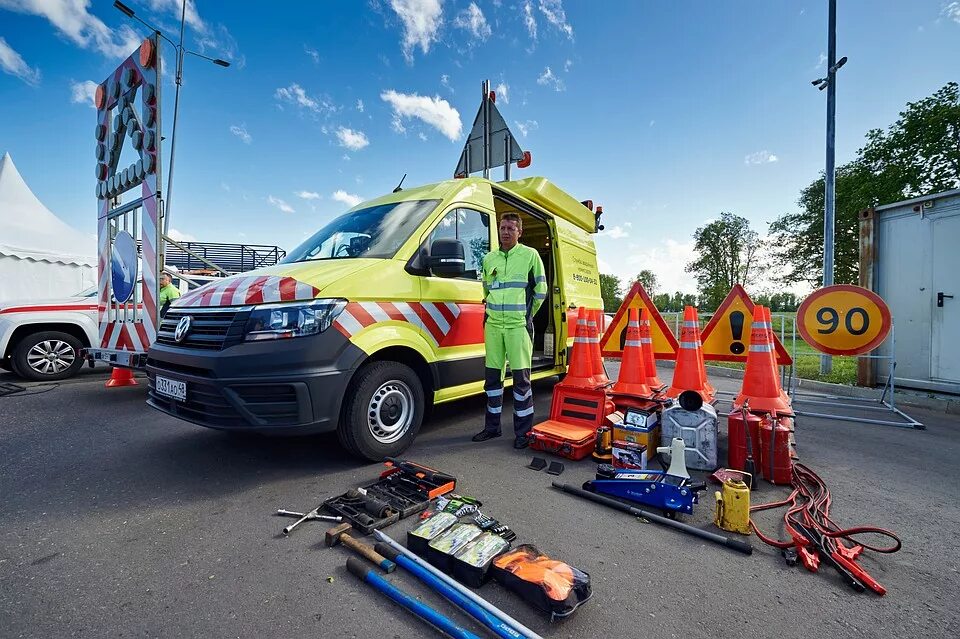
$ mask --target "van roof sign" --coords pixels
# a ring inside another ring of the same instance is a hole
[[[484,81],[482,87],[483,95],[481,104],[459,160],[453,177],[466,177],[473,173],[482,171],[485,178],[489,178],[489,169],[505,166],[505,180],[510,180],[509,171],[510,165],[524,159],[524,153],[509,129],[504,119],[497,108],[491,92],[489,81]]]

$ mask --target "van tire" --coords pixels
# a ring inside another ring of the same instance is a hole
[[[364,365],[356,373],[347,394],[346,402],[337,432],[339,440],[344,448],[352,454],[370,461],[382,461],[385,457],[399,455],[414,441],[422,423],[425,410],[424,390],[420,379],[413,369],[401,363],[392,361],[376,361]],[[393,432],[393,427],[403,432]]]
[[[74,376],[84,364],[79,355],[82,345],[76,337],[60,331],[44,331],[27,335],[22,338],[13,350],[11,360],[13,371],[23,378],[35,381],[51,381],[62,380]],[[72,353],[51,363],[49,371],[45,372],[34,368],[30,364],[31,359],[38,354],[32,349],[47,350],[47,346],[54,353],[72,349]]]

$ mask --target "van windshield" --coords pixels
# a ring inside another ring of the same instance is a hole
[[[441,200],[422,200],[392,203],[356,210],[336,218],[291,252],[281,262],[290,263],[314,260],[352,258],[392,258],[396,252],[437,206]]]

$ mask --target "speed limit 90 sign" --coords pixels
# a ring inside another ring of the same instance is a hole
[[[889,309],[883,300],[873,292],[861,287],[849,285],[835,285],[817,290],[806,298],[797,311],[797,328],[804,340],[815,349],[831,355],[855,355],[870,351],[883,342],[891,327],[891,318]]]

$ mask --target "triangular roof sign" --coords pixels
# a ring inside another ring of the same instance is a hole
[[[617,312],[601,339],[600,345],[603,356],[619,358],[622,354],[629,314],[628,308],[647,309],[650,315],[651,322],[650,329],[655,358],[663,360],[675,360],[679,345],[676,338],[642,286],[639,282],[635,282]]]
[[[740,284],[735,284],[702,331],[701,340],[705,360],[736,362],[745,362],[749,351],[753,308],[754,304],[747,293]],[[775,333],[774,335],[775,347],[778,362],[782,365],[792,364],[792,359]]]
[[[490,147],[488,169],[496,168],[507,164],[506,150],[509,143],[510,151],[509,163],[515,163],[523,159],[523,152],[489,94],[486,93],[474,121],[472,129],[467,139],[455,172],[455,177],[465,177],[473,173],[484,170],[484,111],[488,108],[489,126],[489,141]]]

